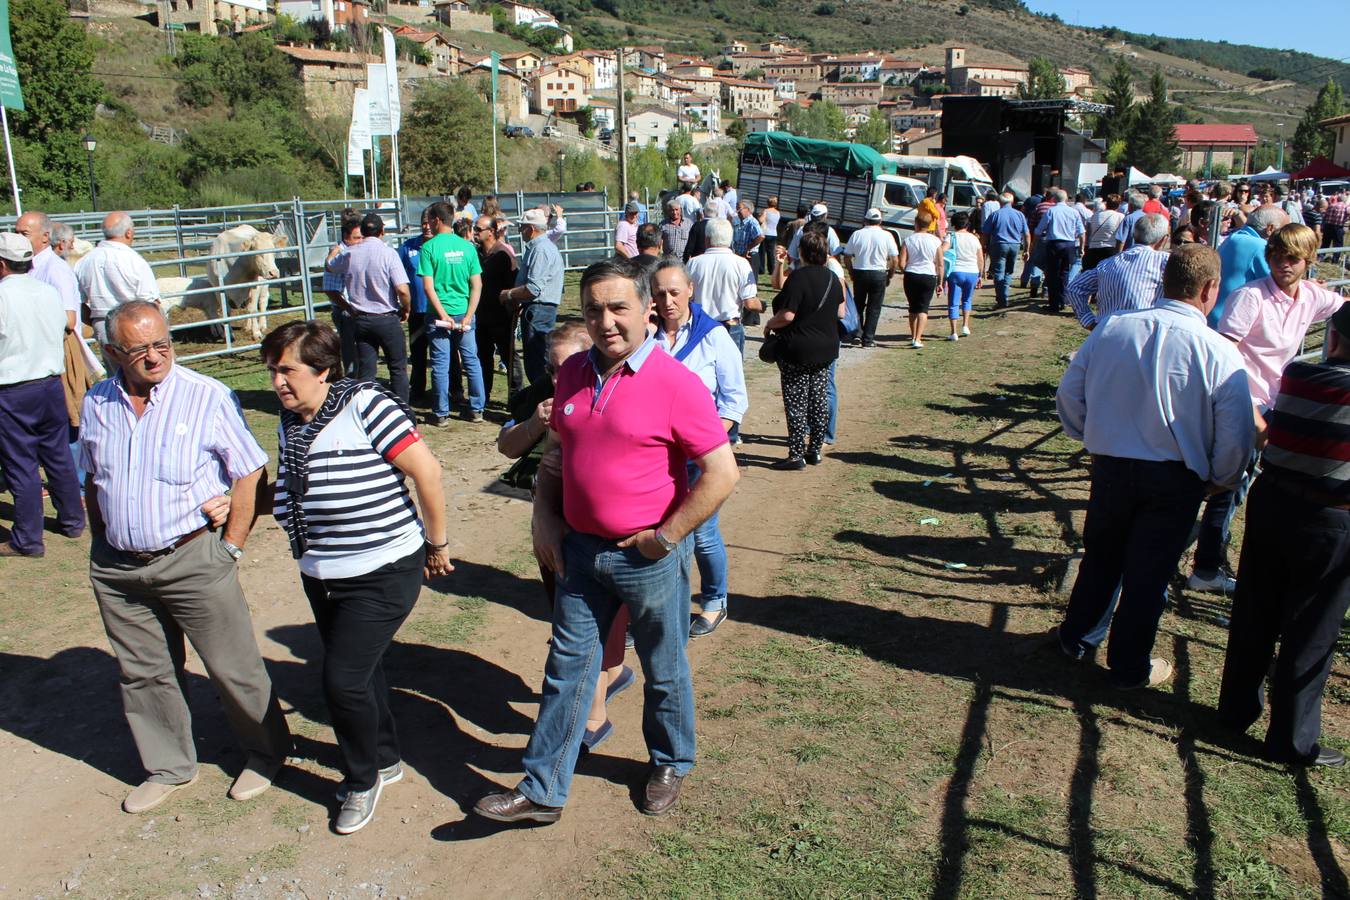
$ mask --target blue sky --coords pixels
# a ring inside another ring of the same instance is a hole
[[[1282,27],[1273,20],[1271,4],[1254,0],[1230,0],[1222,5],[1221,15],[1216,5],[1188,0],[1132,0],[1125,3],[1103,3],[1084,0],[1026,0],[1027,6],[1037,12],[1058,14],[1066,23],[1094,27],[1110,25],[1140,33],[1219,40],[1285,49],[1295,49],[1331,58],[1350,56],[1350,43],[1346,39],[1346,27],[1350,20],[1345,0],[1304,0],[1296,5],[1296,14],[1285,20]]]

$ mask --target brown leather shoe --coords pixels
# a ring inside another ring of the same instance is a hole
[[[674,766],[655,766],[649,776],[644,791],[643,801],[640,810],[644,815],[657,816],[667,813],[676,805],[680,793],[683,777],[676,774]]]
[[[474,808],[476,814],[494,821],[509,823],[532,821],[543,823],[555,823],[561,818],[562,807],[547,807],[536,804],[517,790],[487,795],[478,801]]]

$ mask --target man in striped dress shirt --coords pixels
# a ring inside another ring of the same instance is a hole
[[[1122,310],[1151,308],[1163,295],[1163,275],[1169,256],[1170,235],[1167,215],[1150,214],[1139,218],[1134,229],[1134,247],[1108,259],[1095,268],[1083,272],[1071,282],[1066,291],[1066,295],[1080,323],[1090,331],[1111,314]],[[1097,308],[1095,314],[1089,304],[1094,296]]]
[[[147,812],[196,779],[198,766],[186,694],[185,635],[200,656],[224,706],[229,723],[248,757],[245,767],[228,792],[233,800],[247,800],[267,790],[291,749],[290,734],[259,652],[235,566],[255,518],[256,492],[267,458],[245,424],[238,399],[221,383],[176,365],[165,316],[154,302],[130,301],[108,311],[105,348],[120,373],[95,385],[84,397],[80,446],[86,478],[86,502],[93,539],[89,574],[104,625],[120,666],[123,707],[148,778],[122,802],[126,813]],[[221,534],[212,531],[202,506],[228,489],[231,493],[230,511]]]
[[[1278,640],[1280,647],[1269,690],[1271,716],[1265,739],[1266,752],[1275,761],[1306,765],[1344,766],[1345,757],[1340,751],[1319,745],[1321,701],[1342,621],[1350,605],[1350,303],[1334,313],[1327,335],[1328,356],[1325,363],[1293,362],[1285,370],[1274,409],[1267,414],[1269,440],[1263,455],[1263,469],[1249,493],[1247,519],[1219,702],[1219,713],[1227,723],[1244,732],[1260,717],[1264,704],[1264,684]]]

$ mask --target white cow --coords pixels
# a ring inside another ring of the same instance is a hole
[[[222,316],[218,292],[204,291],[186,296],[181,296],[185,292],[214,287],[206,276],[189,277],[175,276],[163,276],[155,278],[161,298],[161,307],[166,315],[177,307],[198,309],[202,312],[205,319],[216,319]],[[224,326],[220,324],[209,325],[211,339],[224,340]]]
[[[258,314],[243,321],[243,327],[249,339],[254,342],[260,341],[266,328],[266,312],[271,286],[264,284],[255,286],[254,282],[279,278],[279,271],[272,251],[287,246],[288,240],[285,235],[277,235],[259,231],[251,225],[243,224],[224,231],[212,241],[210,255],[224,258],[210,260],[208,264],[209,285],[220,288],[230,307]],[[269,252],[237,256],[231,260],[229,254],[243,254],[262,250]],[[219,312],[213,311],[207,315],[214,318]],[[220,309],[218,299],[214,310]]]

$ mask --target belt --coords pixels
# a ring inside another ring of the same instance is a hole
[[[1283,477],[1266,468],[1257,481],[1264,481],[1280,491],[1310,504],[1330,509],[1350,510],[1350,504],[1345,496],[1331,494],[1306,487],[1290,479]]]
[[[167,547],[153,551],[131,551],[114,548],[117,553],[142,566],[148,565],[153,562],[168,555],[204,534],[209,530],[209,526],[203,526],[181,537]]]
[[[60,375],[51,375],[38,378],[1,385],[0,390],[5,390],[18,388],[26,386],[38,384],[51,380],[60,378]]]
[[[348,314],[358,317],[374,317],[395,316],[399,314],[395,311],[381,312],[378,313],[359,310],[349,307]]]

